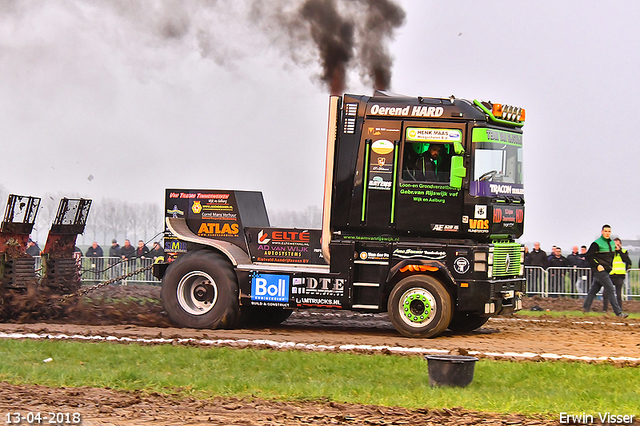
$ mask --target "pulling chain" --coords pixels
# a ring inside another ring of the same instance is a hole
[[[144,272],[153,268],[153,264],[152,264],[139,269],[128,273],[91,286],[80,289],[74,293],[64,295],[60,300],[60,302],[64,302],[70,298],[84,296],[100,288],[125,279],[138,274]]]

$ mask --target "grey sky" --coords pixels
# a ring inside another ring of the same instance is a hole
[[[137,1],[56,0],[15,2],[0,0],[0,130],[4,173],[0,182],[8,192],[40,196],[51,191],[97,199],[114,198],[163,204],[164,187],[223,188],[262,190],[269,208],[294,210],[321,204],[328,103],[327,90],[318,82],[319,66],[308,53],[298,49],[295,63],[283,48],[285,39],[266,33],[246,18],[250,4],[225,0],[149,2]],[[640,4],[633,2],[560,1],[546,2],[398,0],[406,12],[406,22],[389,46],[394,60],[391,90],[404,94],[488,100],[525,107],[528,119],[524,128],[526,212],[524,243],[540,240],[544,249],[558,243],[567,254],[573,244],[590,244],[605,221],[612,225],[614,235],[629,239],[640,235],[633,216],[640,208],[635,188],[639,148],[634,136],[636,116],[640,110],[639,56],[635,45],[639,38]],[[348,76],[347,92],[372,93],[355,71]]]

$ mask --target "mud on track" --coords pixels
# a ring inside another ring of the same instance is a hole
[[[238,346],[242,340],[305,344],[314,346],[333,347],[352,345],[458,352],[471,352],[478,357],[493,357],[497,354],[534,354],[527,359],[540,360],[535,355],[550,354],[592,358],[607,357],[640,359],[640,320],[621,320],[613,315],[553,318],[549,316],[531,317],[520,315],[493,318],[481,328],[469,333],[455,333],[447,331],[440,337],[432,339],[416,339],[406,338],[397,333],[385,314],[360,314],[348,311],[331,310],[303,310],[293,313],[289,319],[278,327],[228,330],[208,330],[182,329],[172,326],[159,303],[159,286],[111,286],[100,289],[87,298],[50,309],[56,316],[49,319],[29,315],[29,311],[10,322],[0,323],[0,332],[107,336],[153,339],[160,337],[167,339],[228,340],[230,345]],[[582,301],[578,299],[562,298],[549,299],[526,298],[525,311],[534,305],[549,310],[580,310]],[[640,312],[640,301],[625,302],[625,311]],[[601,302],[594,302],[594,309],[601,309]]]
[[[159,296],[159,287],[127,286],[102,289],[87,300],[54,311],[58,317],[45,320],[23,316],[17,321],[0,323],[0,333],[33,333],[41,335],[56,334],[91,336],[113,336],[121,338],[223,340],[232,346],[246,346],[246,342],[304,343],[317,347],[334,347],[340,349],[345,345],[362,345],[354,351],[394,353],[377,347],[436,350],[454,353],[477,352],[480,357],[521,360],[517,355],[522,353],[567,355],[577,357],[612,357],[621,359],[605,361],[626,365],[639,365],[634,362],[624,361],[624,357],[640,359],[640,320],[619,320],[616,316],[563,318],[511,316],[492,319],[481,329],[468,333],[446,333],[436,339],[407,339],[398,334],[384,314],[368,315],[337,311],[297,311],[280,326],[267,329],[215,330],[178,329],[172,326],[156,301]],[[198,424],[293,425],[326,424],[373,425],[404,424],[431,425],[486,424],[537,425],[557,424],[557,420],[532,419],[517,415],[509,416],[473,412],[462,409],[418,410],[360,405],[338,404],[327,401],[281,403],[256,399],[217,398],[213,401],[203,401],[172,396],[89,388],[75,389],[52,389],[39,386],[15,386],[0,382],[0,415],[16,410],[27,411],[81,412],[84,425],[173,425]],[[525,310],[534,305],[553,310],[579,310],[581,301],[574,299],[532,299],[526,299]],[[629,312],[640,312],[640,302],[627,302],[624,309]],[[533,360],[550,359],[533,356]],[[593,310],[601,308],[595,302]]]

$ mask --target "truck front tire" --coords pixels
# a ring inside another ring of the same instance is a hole
[[[413,275],[403,279],[396,284],[390,294],[388,302],[388,310],[390,319],[397,331],[407,337],[435,337],[442,333],[448,327],[453,315],[453,305],[451,296],[440,281],[431,276],[421,275]]]
[[[489,317],[483,317],[477,314],[473,313],[464,313],[456,312],[454,315],[452,320],[448,327],[451,331],[458,332],[469,332],[481,327],[483,325],[489,320]]]
[[[222,255],[206,250],[200,250],[182,255],[169,266],[162,281],[161,296],[164,308],[172,321],[179,326],[191,328],[227,328],[235,325],[239,313],[238,290],[238,284],[231,264]]]

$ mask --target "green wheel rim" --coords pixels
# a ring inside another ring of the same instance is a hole
[[[437,308],[436,305],[434,296],[427,290],[423,288],[413,288],[406,291],[401,297],[399,301],[399,305],[403,322],[413,327],[426,325],[433,320]]]

